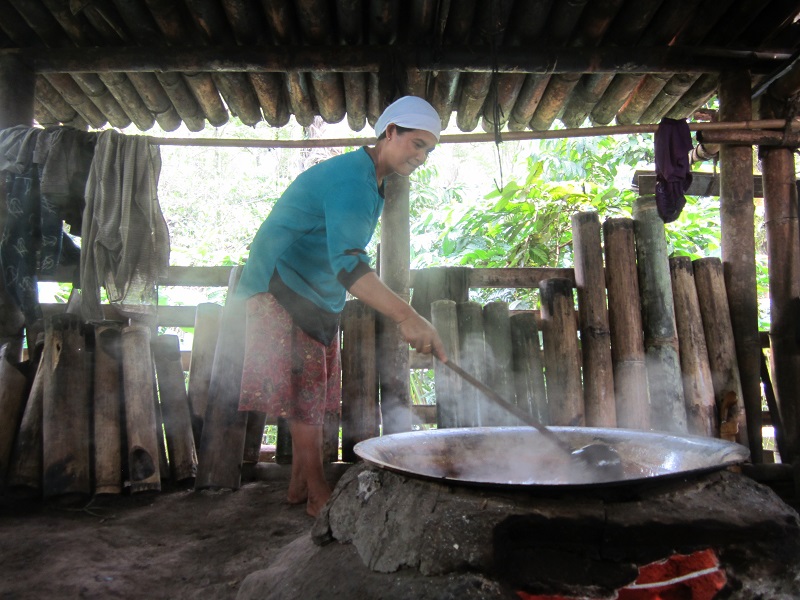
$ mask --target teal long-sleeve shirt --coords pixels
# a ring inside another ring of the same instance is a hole
[[[286,286],[324,311],[339,314],[344,306],[347,288],[359,278],[371,270],[365,250],[374,232],[385,203],[378,187],[374,163],[365,149],[361,148],[329,159],[310,168],[297,177],[283,194],[259,229],[250,247],[250,253],[237,288],[237,295],[245,298],[257,293],[269,291],[270,282],[276,272]]]

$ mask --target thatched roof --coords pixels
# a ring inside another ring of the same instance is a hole
[[[5,55],[16,55],[37,72],[35,118],[43,124],[135,126],[146,132],[156,121],[164,130],[174,130],[183,122],[191,131],[200,131],[207,122],[218,127],[235,115],[251,126],[263,120],[276,127],[285,125],[292,114],[300,124],[309,125],[317,115],[329,123],[345,119],[355,132],[373,123],[389,100],[409,93],[429,98],[447,124],[455,120],[460,130],[548,130],[558,119],[570,128],[582,125],[588,117],[593,124],[656,123],[664,116],[686,118],[716,94],[721,72],[748,68],[755,93],[796,62],[800,45],[799,2],[791,0],[0,0],[0,41]]]

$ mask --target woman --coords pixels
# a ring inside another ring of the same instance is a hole
[[[289,503],[305,503],[307,512],[315,517],[332,494],[324,476],[322,462],[322,428],[325,412],[338,412],[341,398],[338,326],[347,291],[395,322],[405,340],[419,352],[435,354],[440,360],[447,361],[442,342],[433,326],[384,284],[370,267],[365,249],[374,232],[383,207],[383,182],[392,173],[408,176],[425,161],[438,142],[442,123],[434,108],[421,98],[406,96],[391,104],[378,119],[375,129],[378,140],[374,147],[366,147],[325,160],[304,172],[288,187],[256,234],[236,293],[247,301],[247,333],[240,410],[253,410],[288,419],[292,437],[293,459],[288,495]]]

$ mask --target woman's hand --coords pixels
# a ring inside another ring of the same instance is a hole
[[[436,330],[431,323],[417,313],[415,313],[398,323],[401,335],[416,351],[425,354],[434,354],[441,362],[447,362],[447,358],[443,343]]]
[[[374,272],[370,272],[357,279],[349,289],[350,293],[389,318],[397,324],[404,339],[417,351],[424,354],[434,354],[441,362],[447,362],[447,358],[443,343],[436,330],[430,322],[421,316],[407,303],[385,285]]]

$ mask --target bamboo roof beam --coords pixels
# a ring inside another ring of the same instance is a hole
[[[497,72],[547,74],[560,73],[703,73],[724,71],[736,66],[746,68],[756,74],[765,74],[792,56],[778,52],[759,52],[709,47],[641,47],[632,57],[630,48],[608,46],[590,49],[551,47],[531,50],[523,48],[503,47],[497,49],[495,62],[489,46],[444,46],[438,50],[429,46],[381,45],[358,47],[326,46],[299,46],[291,44],[272,47],[221,46],[217,47],[170,48],[169,53],[157,48],[124,47],[116,48],[60,48],[56,51],[38,48],[0,50],[0,54],[14,54],[38,73],[64,72],[68,73],[91,72],[171,71],[192,72],[201,69],[205,72],[294,72],[301,71],[378,73],[383,65],[394,62],[425,71],[458,70],[464,73],[487,73]]]
[[[437,2],[433,0],[414,0],[408,8],[410,14],[408,19],[409,25],[408,30],[408,42],[414,44],[423,44],[428,43],[432,40],[437,16]],[[405,74],[406,94],[427,97],[429,73],[413,68],[408,68]]]
[[[509,30],[504,39],[509,46],[516,47],[535,48],[539,45],[551,5],[550,0],[541,0],[536,2],[515,3],[509,22]],[[527,75],[519,73],[499,73],[494,77],[492,96],[484,106],[483,115],[483,128],[487,131],[494,131],[495,127],[502,129],[510,120],[515,107],[525,84]],[[526,127],[533,113],[533,110],[524,121],[523,127]]]
[[[154,118],[143,102],[137,91],[123,73],[103,73],[96,76],[87,74],[76,77],[77,82],[107,116],[110,122],[119,128],[119,123],[132,122],[142,131],[150,129],[154,123]],[[64,31],[72,44],[79,47],[96,46],[102,42],[98,34],[90,27],[81,13],[73,14],[66,4],[52,0],[43,0],[44,5]],[[103,89],[104,86],[117,103],[112,102]]]
[[[697,78],[693,75],[687,74],[676,74],[670,78],[642,114],[639,120],[640,123],[657,123],[675,104],[686,92]]]
[[[128,78],[138,93],[147,109],[154,117],[162,130],[173,131],[181,125],[181,119],[160,82],[153,73],[128,73]]]
[[[551,77],[547,75],[527,75],[511,113],[510,118],[507,124],[510,131],[521,131],[529,128],[529,123],[539,104]]]
[[[140,1],[131,2],[117,1],[114,5],[118,12],[115,29],[121,29],[133,36],[132,42],[148,47],[160,48],[164,46],[165,42],[152,14]],[[177,113],[189,130],[195,132],[202,131],[205,125],[205,116],[195,96],[190,90],[186,81],[181,74],[172,72],[155,72],[155,78]],[[162,101],[161,94],[154,85],[143,86],[144,80],[136,77],[131,71],[126,72],[147,105],[155,114],[156,119],[162,128],[168,131],[173,127],[171,114],[162,112]]]
[[[334,17],[329,2],[318,0],[300,0],[296,5],[298,20],[305,41],[314,45],[332,44],[333,40],[332,36]],[[343,81],[340,75],[335,73],[320,73],[314,71],[310,72],[310,80],[320,115],[325,122],[336,123],[343,119],[346,112]]]
[[[304,71],[309,69],[304,69],[300,71],[276,70],[276,72],[285,72],[282,76],[284,94],[288,103],[289,112],[295,115],[297,122],[303,126],[309,126],[313,121],[315,112],[309,93],[309,88]],[[299,43],[299,33],[295,14],[290,3],[284,0],[263,2],[266,19],[274,44],[295,45]],[[268,48],[270,52],[274,51],[278,46]]]
[[[698,78],[685,94],[680,98],[666,114],[667,118],[680,119],[685,118],[694,113],[699,107],[703,106],[716,91],[719,80],[717,73],[712,75],[704,75]]]
[[[354,131],[360,131],[366,124],[367,86],[366,76],[362,73],[343,73],[343,80],[346,114],[349,127]],[[340,0],[336,5],[337,14],[336,19],[339,26],[339,38],[337,42],[341,45],[360,45],[363,41],[363,14],[361,0]]]
[[[473,35],[471,43],[486,45],[490,61],[503,42],[505,32],[508,28],[514,1],[508,0],[501,0],[493,3],[482,3],[476,17],[476,23],[480,24]],[[463,75],[464,79],[461,96],[458,103],[457,116],[458,127],[464,131],[471,131],[475,129],[482,114],[492,82],[494,72],[490,71],[481,73],[470,73]]]
[[[108,122],[107,118],[93,102],[87,96],[70,75],[65,74],[53,73],[42,77],[70,104],[91,127],[96,128],[101,128]]]
[[[187,84],[201,109],[204,116],[215,128],[228,122],[228,113],[210,73],[205,72],[201,65],[196,65],[194,69],[146,69],[150,71],[184,71],[183,76]],[[174,53],[174,49],[170,48],[170,52],[165,52],[163,47],[170,43],[176,47],[186,44],[188,39],[192,37],[183,25],[181,15],[178,11],[178,5],[168,0],[145,0],[151,16],[160,33],[159,42],[155,47],[149,47],[142,50],[167,55]],[[134,71],[139,69],[124,68],[117,70]],[[80,49],[84,52],[89,49]]]
[[[256,125],[262,118],[259,101],[246,73],[213,73],[212,78],[218,90],[233,114],[239,117],[244,124],[252,126]],[[215,0],[187,0],[186,5],[197,26],[198,31],[202,31],[203,45],[234,44],[233,34],[220,4]]]
[[[594,73],[584,75],[576,87],[565,108],[562,117],[562,122],[568,127],[572,128],[581,126],[604,94],[614,77],[612,73]]]
[[[144,131],[149,129],[153,126],[155,119],[152,113],[145,104],[135,87],[124,73],[106,73],[98,76],[123,109],[139,130]]]
[[[353,147],[374,144],[376,140],[372,137],[327,139],[288,140],[240,139],[201,138],[184,138],[150,137],[151,143],[162,145],[222,147],[277,148],[310,148]],[[554,139],[620,135],[629,135],[639,133],[655,133],[658,128],[656,124],[588,127],[570,129],[539,131],[501,132],[502,141],[513,141],[539,139]],[[787,126],[786,119],[765,119],[765,120],[730,122],[694,122],[688,124],[691,131],[741,130],[780,130]],[[463,143],[496,142],[494,134],[445,134],[440,137],[440,144]]]
[[[40,75],[36,77],[36,96],[39,100],[41,104],[53,117],[56,123],[67,123],[72,121],[78,116],[75,110],[65,101],[63,97],[44,76]],[[42,122],[38,117],[37,121]]]
[[[466,44],[469,40],[470,30],[476,5],[476,0],[469,0],[461,2],[454,2],[446,0],[440,7],[434,45],[437,52],[443,51],[442,44],[458,46]],[[457,102],[457,94],[460,81],[460,74],[457,70],[443,68],[433,72],[433,88],[431,103],[442,119],[443,127],[447,127]]]
[[[670,79],[670,76],[666,74],[653,74],[642,78],[639,83],[634,92],[624,104],[617,114],[616,121],[622,125],[638,123],[642,115]]]
[[[562,122],[568,127],[578,127],[583,124],[613,79],[614,74],[587,74],[582,77],[567,104],[561,117]],[[643,33],[651,22],[663,0],[643,0],[637,2],[632,6],[626,6],[626,10],[615,19],[607,35],[608,39],[614,40],[614,44],[618,46],[633,46],[639,43]]]

